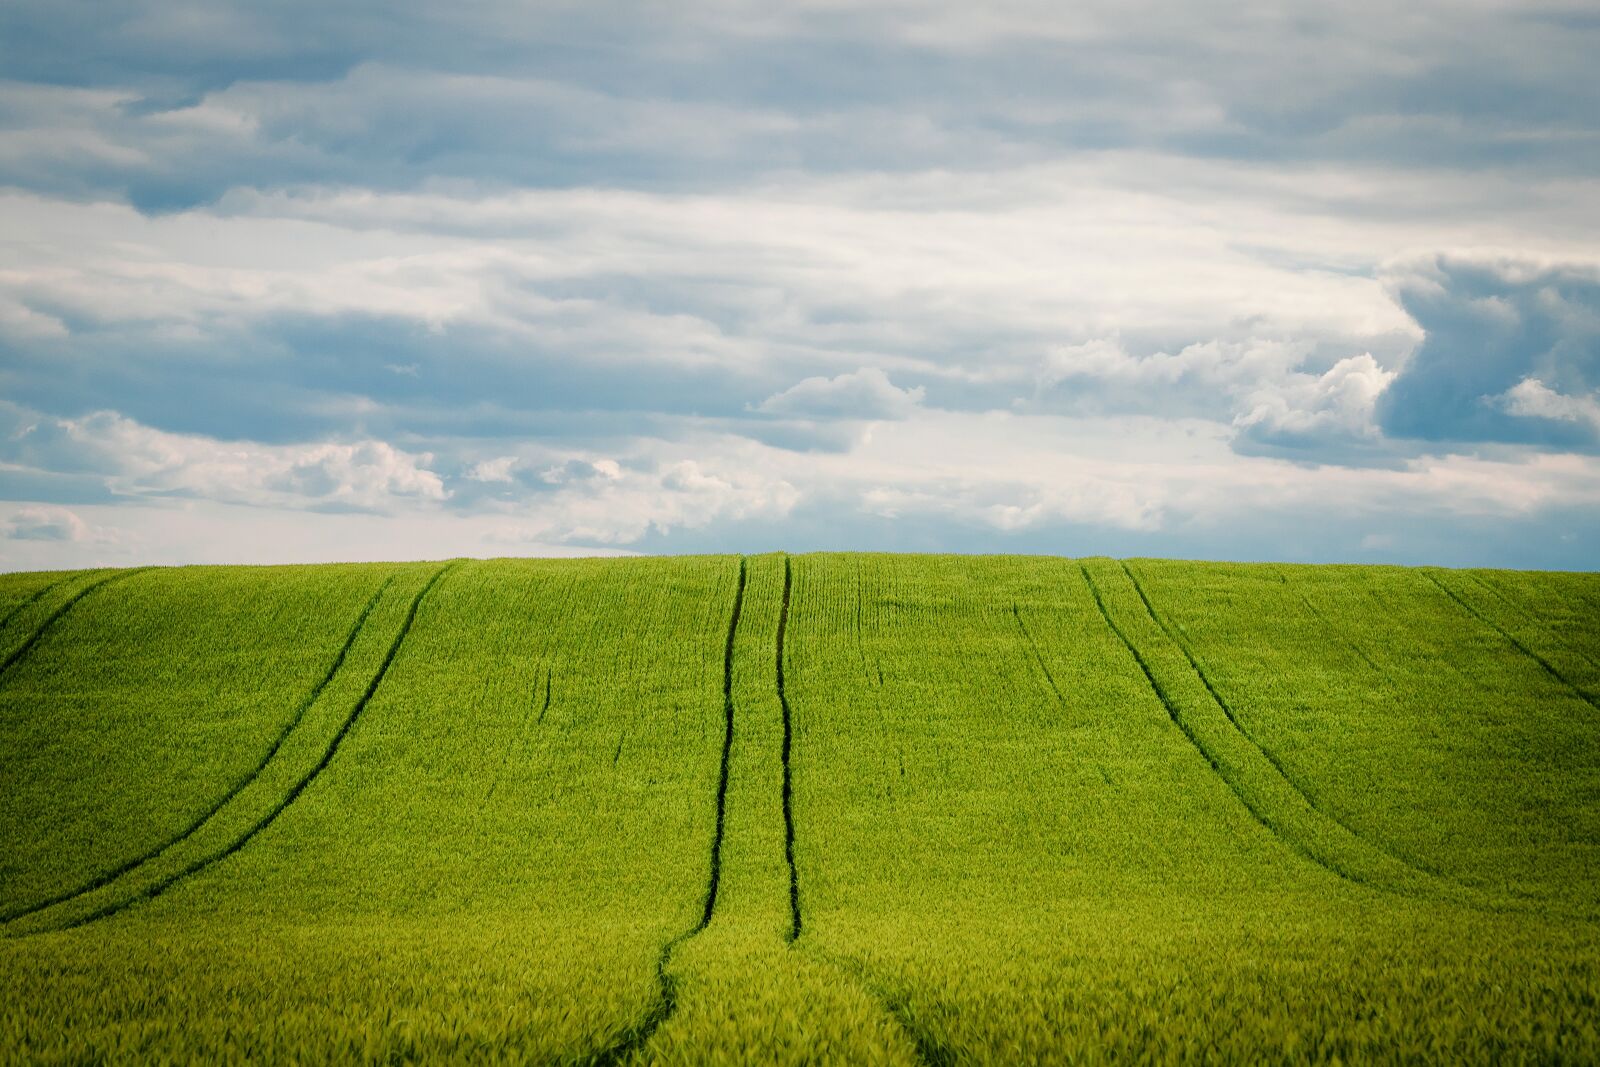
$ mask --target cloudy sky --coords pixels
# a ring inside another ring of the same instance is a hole
[[[7,0],[0,8],[0,569],[106,564],[844,548],[1596,568],[1600,563],[1600,24],[1592,2],[1220,3],[677,0],[674,4],[382,0]]]

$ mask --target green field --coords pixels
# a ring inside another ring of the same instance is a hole
[[[1142,1061],[1600,1061],[1600,575],[1028,558],[825,555],[71,572],[0,575],[0,1062],[91,1062],[108,1060],[993,1063]]]

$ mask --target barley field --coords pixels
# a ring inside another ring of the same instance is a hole
[[[1571,1062],[1600,1061],[1600,575],[1495,571],[868,554],[114,570],[0,575],[0,1062],[718,1063]]]

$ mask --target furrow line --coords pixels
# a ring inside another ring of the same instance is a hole
[[[43,587],[7,612],[4,618],[0,618],[0,630],[4,629],[17,615],[38,601],[63,584],[70,581],[79,575],[69,573]]]
[[[792,803],[792,711],[787,694],[785,670],[786,637],[792,587],[791,559],[786,554],[784,562],[784,583],[777,632],[776,686],[782,712],[783,730],[782,755],[782,805],[785,827],[785,849],[789,875],[791,923],[786,940],[792,946],[803,931],[795,846],[796,837]],[[822,950],[811,950],[835,967],[850,972],[905,1033],[922,1067],[944,1067],[955,1062],[951,1053],[913,1022],[904,1004],[884,995],[858,963],[842,960]],[[856,627],[857,647],[865,667],[865,657],[861,645],[861,588],[858,575]]]
[[[397,654],[411,630],[423,600],[459,561],[452,561],[439,569],[416,595],[400,628],[376,673],[331,740],[317,763],[294,784],[282,800],[224,848],[194,861],[129,898],[105,906],[55,929],[62,930],[77,928],[114,915],[159,896],[179,882],[206,869],[243,849],[252,839],[275,822],[330,764],[342,743],[378,690]]]
[[[1341,632],[1340,636],[1346,646],[1352,650],[1375,673],[1389,681],[1389,674],[1355,641]],[[1296,586],[1295,591],[1306,610],[1326,628],[1337,632],[1338,628],[1311,600],[1304,590]],[[1290,583],[1286,575],[1278,571],[1279,582],[1287,587]]]
[[[73,889],[0,916],[0,923],[7,923],[69,901],[105,886],[143,865],[156,859],[195,834],[235,797],[259,777],[338,672],[375,606],[395,578],[391,575],[372,596],[361,611],[331,665],[302,702],[288,723],[283,727],[253,768],[231,786],[219,799],[181,831],[158,846],[98,875]]]
[[[1218,759],[1184,720],[1172,698],[1156,677],[1146,658],[1111,615],[1105,604],[1099,589],[1085,567],[1080,564],[1080,570],[1090,590],[1095,604],[1105,622],[1133,658],[1173,722],[1195,749],[1199,752],[1246,809],[1261,825],[1296,853],[1341,878],[1360,884],[1372,884],[1316,855],[1283,829],[1253,802],[1223,770]]]
[[[534,719],[534,705],[540,702],[537,699],[539,687],[536,681],[530,694],[531,698],[519,724],[518,729],[505,745],[493,780],[484,798],[484,804],[492,799],[508,768],[513,754],[522,751],[526,744],[530,719],[535,727],[541,724],[548,709],[550,696],[549,685],[549,669],[547,666],[545,692],[543,703],[538,712],[537,719]]]
[[[1336,814],[1320,805],[1273,751],[1259,742],[1239,720],[1230,704],[1216,688],[1189,646],[1154,608],[1142,585],[1124,561],[1117,562],[1132,584],[1147,613],[1163,633],[1177,646],[1208,693],[1240,736],[1272,765],[1285,782],[1301,797],[1310,808],[1356,839],[1402,865],[1424,875],[1442,877],[1439,873],[1410,858],[1397,854],[1384,844],[1361,835]]]
[[[620,1034],[613,1044],[594,1053],[586,1062],[604,1067],[626,1063],[648,1043],[658,1029],[676,1010],[676,978],[668,971],[675,949],[709,927],[715,907],[721,872],[721,853],[734,726],[733,661],[735,638],[741,615],[747,576],[746,559],[740,556],[736,591],[726,639],[723,684],[724,736],[716,798],[716,813],[707,886],[702,915],[694,925],[666,942],[658,955],[656,966],[657,999],[642,1020]]]
[[[1600,710],[1600,702],[1570,680],[1545,658],[1527,646],[1503,627],[1482,613],[1443,582],[1431,570],[1421,570],[1422,575],[1441,591],[1452,601],[1481,624],[1491,629],[1526,657],[1532,660],[1551,677],[1591,707]]]
[[[116,572],[88,584],[62,604],[35,629],[24,642],[11,652],[0,665],[1,678],[36,645],[50,628],[91,592],[110,584],[154,568],[140,567]]]
[[[747,578],[747,561],[740,556],[735,600],[726,637],[723,686],[724,698],[724,735],[716,800],[715,827],[711,853],[708,889],[700,922],[687,936],[692,936],[709,926],[714,911],[721,877],[721,851],[724,835],[726,800],[728,787],[735,714],[733,695],[733,662],[736,632],[740,621]]]
[[[1067,701],[1047,665],[1037,642],[1020,615],[1019,606],[1014,602],[1012,612],[1017,625],[1027,642],[1034,658],[1056,698],[1063,709],[1067,708]]]
[[[805,951],[841,972],[854,981],[882,1006],[885,1012],[903,1032],[911,1045],[919,1067],[951,1067],[958,1059],[954,1051],[936,1038],[916,1021],[904,996],[888,994],[863,963],[855,959],[836,955],[831,952],[812,946]]]
[[[790,605],[792,581],[790,557],[784,557],[784,582],[776,641],[776,687],[782,714],[782,738],[781,759],[782,775],[781,798],[785,832],[785,853],[789,876],[789,899],[791,918],[787,941],[792,943],[801,935],[802,927],[798,874],[795,857],[795,827],[794,823],[791,752],[792,744],[792,714],[785,687],[785,639]]]

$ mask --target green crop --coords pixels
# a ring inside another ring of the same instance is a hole
[[[1089,560],[829,555],[116,571],[0,576],[0,1062],[115,1060],[992,1063],[1130,1060],[1595,1061],[1600,1050],[1600,581],[1591,575]]]

